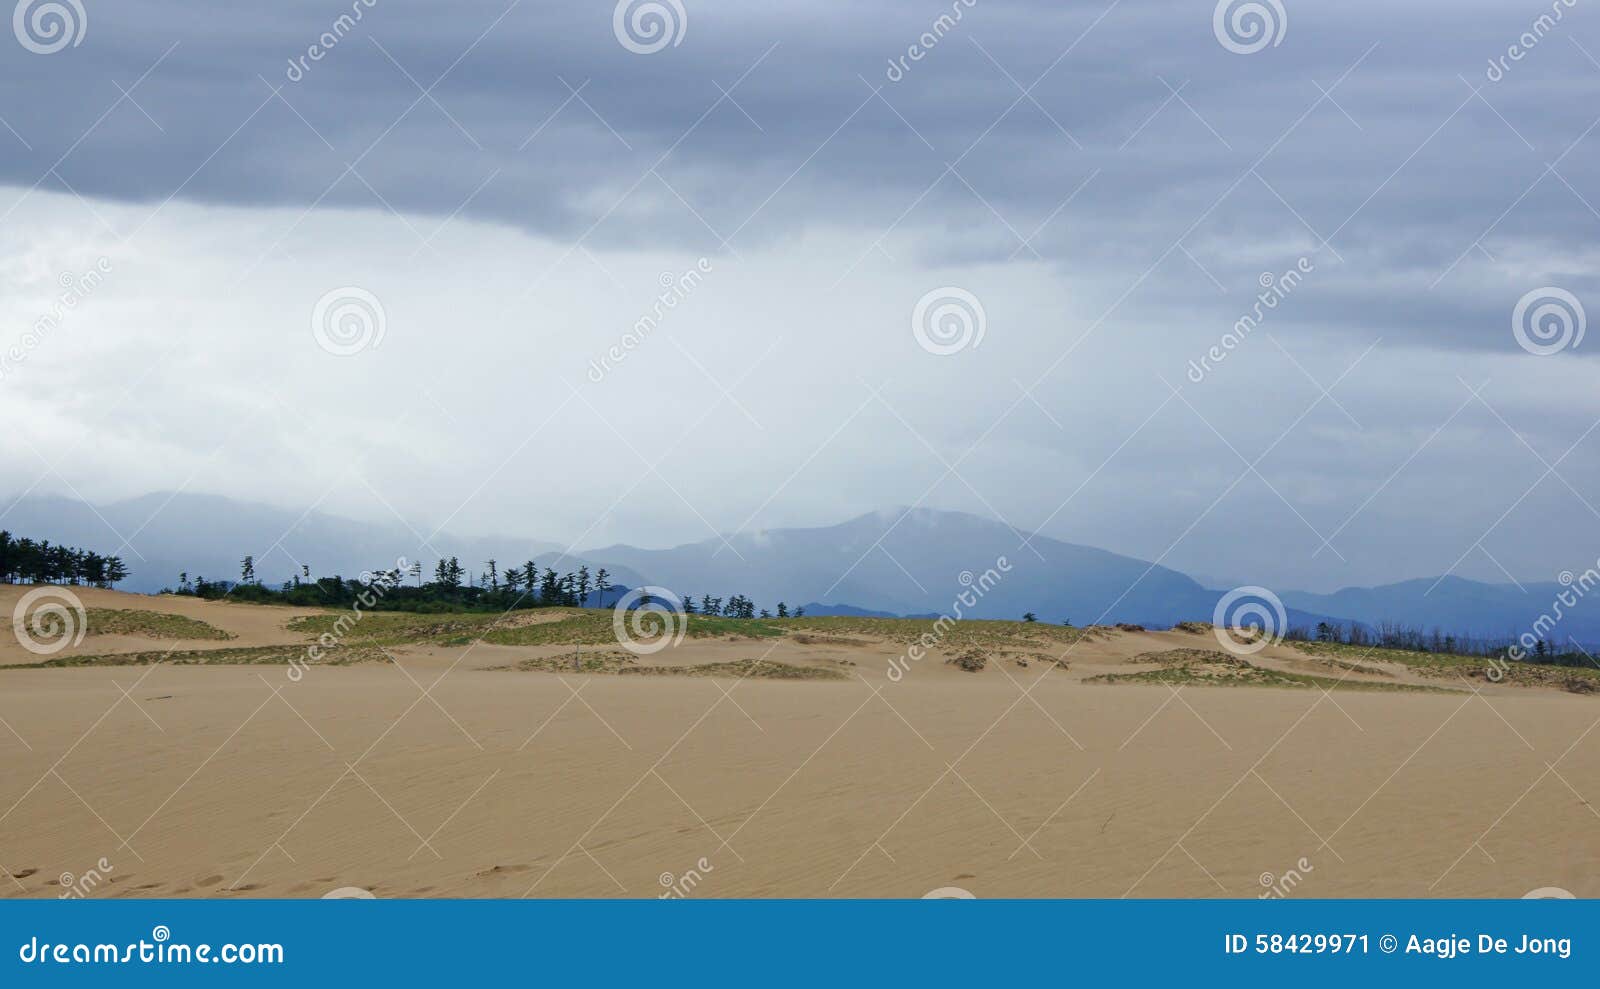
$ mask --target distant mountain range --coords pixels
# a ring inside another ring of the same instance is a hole
[[[501,568],[520,565],[529,560],[563,571],[593,562],[563,555],[557,543],[520,538],[462,538],[444,532],[432,537],[428,526],[415,531],[400,523],[374,525],[315,511],[303,513],[213,495],[156,493],[100,506],[54,496],[31,496],[0,504],[0,530],[122,556],[131,575],[122,588],[145,593],[177,586],[180,572],[210,580],[238,579],[242,557],[252,555],[262,582],[276,585],[309,567],[313,576],[357,577],[362,571],[393,568],[400,557],[421,562],[429,576],[438,556],[422,545],[424,540],[446,555],[457,556],[474,576],[493,558]],[[637,573],[617,572],[612,582],[630,586],[646,582]]]
[[[430,544],[478,574],[492,558],[503,568],[533,559],[542,567],[608,569],[616,586],[658,585],[692,597],[744,594],[762,608],[803,604],[809,614],[912,616],[951,613],[958,605],[966,617],[1016,619],[1028,611],[1049,623],[1129,622],[1162,628],[1183,620],[1209,621],[1225,589],[1210,588],[1175,570],[1107,551],[1014,530],[996,521],[960,512],[899,509],[868,514],[833,526],[766,530],[657,550],[616,544],[563,556],[558,544],[522,538],[432,536]],[[219,496],[155,494],[99,506],[53,496],[25,496],[4,509],[0,529],[110,553],[124,537],[132,544],[120,550],[131,573],[126,589],[151,592],[176,584],[179,572],[215,579],[236,577],[241,557],[254,554],[259,575],[268,582],[284,581],[306,564],[314,576],[359,574],[362,570],[395,566],[396,558],[420,559],[429,573],[437,557],[409,527],[352,521],[315,511],[302,514]],[[1564,588],[1553,583],[1502,586],[1447,576],[1325,594],[1278,590],[1291,624],[1311,626],[1320,621],[1402,624],[1481,638],[1507,638],[1527,631]],[[1600,605],[1581,600],[1550,635],[1562,642],[1600,643]]]

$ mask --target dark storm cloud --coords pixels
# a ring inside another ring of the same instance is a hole
[[[1125,314],[1187,313],[1219,283],[1234,296],[1203,299],[1206,325],[1227,325],[1262,273],[1315,255],[1318,283],[1280,325],[1419,341],[1435,347],[1505,348],[1508,311],[1522,293],[1556,279],[1581,296],[1598,297],[1582,252],[1600,228],[1600,182],[1592,166],[1600,33],[1581,3],[1540,27],[1541,4],[1314,4],[1287,0],[1281,44],[1247,56],[1228,52],[1214,35],[1211,2],[943,2],[763,4],[686,1],[681,43],[644,56],[628,51],[613,33],[613,6],[479,0],[447,4],[374,0],[208,5],[141,0],[87,5],[89,28],[80,46],[44,57],[7,44],[0,64],[8,96],[0,180],[20,186],[160,204],[170,196],[206,203],[365,208],[492,219],[568,241],[727,252],[797,235],[814,224],[847,225],[920,234],[912,248],[927,262],[1039,261],[1092,278],[1108,308],[1148,269]],[[1537,27],[1537,44],[1490,80],[1489,61]]]

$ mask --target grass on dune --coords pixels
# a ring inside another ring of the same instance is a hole
[[[1104,674],[1086,679],[1086,683],[1106,684],[1151,683],[1175,686],[1238,686],[1339,689],[1350,690],[1446,693],[1452,692],[1443,688],[1394,683],[1378,683],[1295,673],[1259,667],[1243,659],[1220,651],[1193,649],[1180,649],[1139,655],[1135,660],[1162,664],[1159,669],[1121,674]]]
[[[703,664],[677,665],[641,665],[633,655],[621,649],[578,654],[576,670],[573,664],[573,657],[563,655],[528,658],[510,666],[493,669],[535,672],[655,676],[708,677],[797,680],[842,680],[850,678],[843,672],[822,667],[800,666],[768,660],[747,659]]]
[[[1023,649],[1045,649],[1073,644],[1089,634],[1086,630],[1067,626],[1004,620],[986,620],[970,619],[945,623],[941,632],[938,621],[931,619],[895,619],[842,616],[808,617],[773,621],[769,623],[784,630],[794,630],[842,636],[861,635],[909,646],[926,634],[938,640],[947,648],[966,647],[989,647]]]
[[[343,666],[357,663],[387,661],[380,649],[364,646],[344,646],[322,651],[320,661],[309,661],[306,645],[276,645],[272,646],[224,648],[205,650],[154,650],[142,652],[59,657],[34,663],[3,666],[0,670],[80,668],[164,665],[184,666],[195,665],[310,665]]]
[[[356,620],[352,611],[332,611],[291,620],[287,628],[313,636],[333,634],[350,641],[387,645],[419,644],[460,645],[479,640],[493,644],[520,646],[541,645],[604,645],[618,642],[611,609],[536,608],[500,613],[451,613],[365,612]],[[787,634],[780,621],[710,617],[697,614],[686,616],[686,636],[694,638],[770,638]],[[647,627],[663,620],[646,614],[639,619]]]
[[[1303,652],[1321,658],[1368,664],[1397,663],[1424,675],[1455,680],[1459,679],[1562,688],[1575,693],[1600,692],[1600,668],[1564,666],[1526,662],[1505,662],[1489,657],[1380,648],[1334,643],[1312,642],[1294,642],[1293,646]]]
[[[542,621],[551,624],[561,624],[558,615],[574,613],[563,609],[527,609],[501,613],[464,613],[356,612],[347,609],[294,618],[286,625],[290,631],[303,632],[313,637],[330,634],[344,640],[384,645],[399,645],[425,643],[442,644],[463,639],[469,642],[495,629],[511,629],[530,622]]]
[[[569,612],[560,620],[498,628],[483,634],[482,639],[487,643],[518,646],[568,644],[590,645],[616,644],[618,640],[613,610],[595,610]],[[685,615],[682,626],[686,638],[768,638],[785,636],[787,632],[780,620],[738,619],[695,615]],[[665,616],[644,613],[624,620],[628,627],[637,622],[647,638],[665,629]]]
[[[135,635],[159,639],[209,640],[228,640],[236,637],[203,621],[175,614],[131,609],[87,608],[86,613],[86,626],[88,635],[111,634]]]

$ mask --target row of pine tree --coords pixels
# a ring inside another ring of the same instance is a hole
[[[455,557],[440,559],[429,572],[421,562],[368,572],[359,580],[338,576],[313,578],[308,565],[302,565],[302,573],[276,587],[268,587],[258,577],[253,555],[242,558],[238,581],[191,578],[187,572],[179,574],[178,587],[167,592],[211,599],[318,606],[339,606],[361,601],[370,610],[437,612],[457,610],[502,610],[519,607],[611,607],[618,603],[625,588],[611,584],[611,575],[604,567],[592,573],[586,564],[572,572],[560,573],[550,567],[540,568],[534,560],[504,569],[492,558],[476,576]],[[680,599],[684,613],[740,619],[804,617],[804,609],[778,602],[775,613],[758,607],[748,596],[737,594],[725,597],[683,595]],[[630,601],[631,607],[670,603],[657,596]]]
[[[113,587],[128,575],[121,557],[25,537],[15,537],[11,532],[0,530],[0,583],[56,584],[85,585],[104,588]]]

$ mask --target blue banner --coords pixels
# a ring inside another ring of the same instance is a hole
[[[1116,980],[1291,979],[1294,985],[1398,985],[1436,978],[1457,986],[1538,979],[1556,985],[1596,979],[1600,902],[1573,900],[1463,901],[600,901],[330,900],[0,902],[2,984],[251,984],[334,979],[454,980],[488,974],[527,983],[749,985],[985,985],[1014,980]]]

